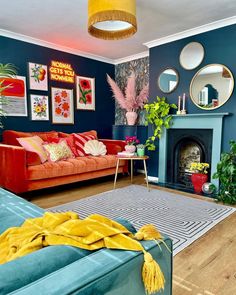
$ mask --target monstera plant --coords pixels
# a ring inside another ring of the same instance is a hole
[[[11,87],[11,85],[5,85],[4,82],[4,78],[7,78],[16,76],[17,72],[16,67],[12,64],[8,63],[4,65],[5,64],[0,63],[0,128],[4,127],[3,126],[1,120],[2,118],[5,114],[4,110],[2,108],[3,105],[8,103],[6,98],[2,94],[5,89]]]

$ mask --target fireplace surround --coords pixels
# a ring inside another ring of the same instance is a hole
[[[168,129],[167,132],[167,173],[166,177],[168,183],[174,184],[179,184],[183,185],[188,188],[192,188],[191,175],[190,166],[192,162],[202,162],[211,163],[212,147],[212,129]],[[210,170],[208,176],[210,179]]]
[[[169,130],[163,130],[163,133],[159,143],[159,148],[158,181],[161,183],[165,183],[168,181],[167,176],[167,169],[174,169],[174,167],[168,167],[168,131],[172,129],[190,129],[197,132],[197,130],[203,129],[208,130],[212,133],[212,138],[211,142],[212,146],[211,149],[212,151],[209,164],[210,164],[210,177],[209,181],[213,183],[218,187],[219,184],[217,179],[212,179],[213,172],[216,172],[217,164],[220,160],[221,150],[222,134],[223,120],[224,116],[229,115],[229,113],[206,113],[202,114],[197,114],[177,115],[173,115],[173,123]]]

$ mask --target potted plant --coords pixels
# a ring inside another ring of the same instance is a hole
[[[143,144],[139,144],[136,146],[137,150],[137,155],[140,156],[144,156],[145,154],[145,145]]]
[[[194,189],[195,192],[197,193],[201,193],[203,184],[207,182],[208,178],[207,172],[208,173],[207,169],[209,168],[209,164],[207,163],[192,162],[190,166],[190,171],[192,172],[191,179]]]
[[[141,109],[142,109],[144,105],[147,101],[149,91],[149,87],[148,84],[144,86],[142,90],[140,91],[139,95],[136,94],[135,75],[133,74],[128,78],[127,83],[127,85],[125,91],[125,96],[115,81],[108,75],[107,76],[107,80],[112,90],[114,98],[115,98],[120,107],[126,111],[126,117],[128,125],[135,125],[137,118],[138,114],[137,112]]]
[[[171,108],[177,109],[177,106],[174,104],[170,104],[166,102],[166,98],[164,97],[161,98],[157,96],[157,100],[152,103],[143,105],[146,112],[145,120],[145,125],[151,124],[153,128],[153,133],[147,140],[145,145],[147,146],[148,150],[153,151],[156,149],[155,143],[156,139],[161,137],[163,130],[163,128],[169,128],[171,124],[172,117],[169,113]]]
[[[232,140],[230,142],[230,151],[221,154],[221,159],[219,163],[217,165],[217,172],[213,174],[213,178],[215,179],[219,179],[220,183],[217,198],[220,201],[231,204],[236,204],[236,141]]]
[[[5,85],[4,83],[4,79],[1,78],[6,78],[13,77],[17,74],[16,67],[12,64],[9,63],[4,65],[5,64],[0,63],[0,128],[4,128],[3,127],[1,120],[5,113],[1,106],[4,105],[6,105],[8,102],[6,98],[2,94],[3,91],[8,88],[12,86],[10,85]]]
[[[125,148],[126,152],[133,153],[135,152],[136,148],[136,144],[139,144],[139,141],[136,136],[126,136],[125,139],[126,143]]]

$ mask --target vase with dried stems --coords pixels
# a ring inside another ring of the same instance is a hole
[[[113,93],[113,97],[115,98],[120,107],[126,111],[126,117],[128,126],[129,125],[135,125],[136,121],[137,121],[138,113],[139,110],[143,109],[144,104],[147,103],[148,99],[149,90],[149,86],[150,85],[146,84],[137,96],[136,89],[136,82],[135,84],[136,78],[133,72],[129,78],[128,77],[127,84],[125,90],[125,95],[115,81],[108,75],[107,76],[107,80],[111,88]]]

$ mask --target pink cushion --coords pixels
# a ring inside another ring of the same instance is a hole
[[[95,136],[93,135],[85,135],[73,133],[74,138],[74,142],[76,149],[78,157],[79,156],[85,156],[87,155],[84,150],[84,146],[86,142],[90,140],[95,139]]]
[[[17,138],[17,140],[20,144],[21,146],[25,148],[26,151],[34,152],[35,153],[39,156],[42,163],[44,163],[47,159],[47,155],[42,145],[43,144],[43,140],[38,136],[32,136],[34,137],[29,137]]]

